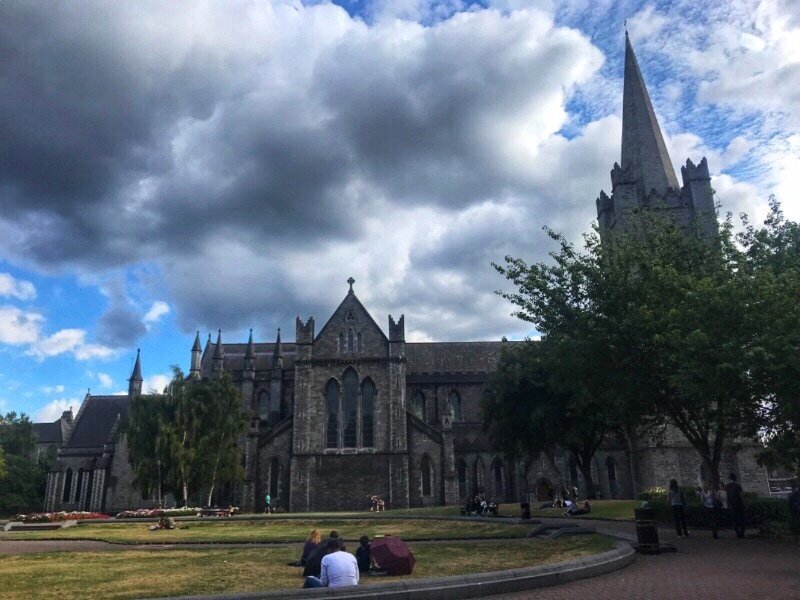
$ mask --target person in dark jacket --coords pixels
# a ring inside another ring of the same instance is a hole
[[[311,554],[318,548],[321,542],[321,534],[317,529],[312,530],[304,544],[300,561],[299,560],[300,566],[305,566],[306,563]]]
[[[735,473],[731,473],[729,477],[730,481],[726,484],[725,489],[727,496],[727,501],[731,516],[732,524],[738,538],[745,538],[744,505],[743,490],[740,484],[737,483],[737,477]]]
[[[371,545],[369,539],[366,535],[362,535],[359,540],[360,545],[357,549],[355,555],[360,573],[364,573],[369,572],[371,565]]]

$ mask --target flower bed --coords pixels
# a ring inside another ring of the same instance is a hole
[[[81,511],[67,512],[18,514],[12,520],[28,523],[48,523],[72,520],[97,519],[106,519],[111,518],[107,515],[102,513]]]
[[[158,518],[162,516],[174,517],[185,516],[194,516],[200,514],[202,510],[201,508],[183,507],[185,508],[175,508],[165,509],[161,508],[128,510],[117,513],[116,518],[120,519],[127,518]]]

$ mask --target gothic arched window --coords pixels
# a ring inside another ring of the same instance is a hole
[[[258,400],[258,415],[263,419],[267,419],[269,415],[270,409],[270,396],[268,391],[264,390],[259,393]]]
[[[430,496],[432,492],[432,467],[430,459],[427,455],[424,455],[420,461],[421,483],[421,490],[422,496]]]
[[[82,490],[82,486],[84,477],[84,469],[78,469],[76,484],[76,488],[74,500],[75,503],[80,503]]]
[[[343,378],[343,400],[342,404],[343,442],[343,447],[349,448],[353,448],[357,446],[357,414],[358,392],[358,376],[352,368],[348,368],[345,372]]]
[[[362,415],[362,441],[361,445],[368,448],[374,446],[374,406],[375,386],[370,378],[364,380],[361,387]]]
[[[498,459],[494,462],[493,469],[495,496],[499,498],[505,496],[505,466],[501,460]]]
[[[357,348],[358,352],[363,352],[364,350],[363,338],[362,333],[359,332],[357,335]]]
[[[423,393],[418,390],[414,395],[412,399],[412,412],[415,416],[421,420],[425,421],[426,409],[426,402],[425,397]]]
[[[346,351],[345,341],[345,337],[343,332],[339,334],[338,349],[340,353]]]
[[[474,475],[473,480],[475,488],[476,493],[484,493],[484,482],[485,468],[482,460],[479,457],[474,464]]]
[[[331,448],[335,448],[339,446],[338,437],[339,409],[339,383],[334,379],[330,379],[325,388],[326,410],[326,447]]]
[[[71,490],[72,480],[72,469],[68,468],[65,474],[63,491],[62,498],[62,502],[69,502]]]
[[[353,352],[355,351],[354,340],[354,333],[352,329],[349,329],[348,332],[347,345],[348,343],[348,352]]]
[[[459,460],[457,464],[457,473],[458,485],[459,497],[463,499],[467,494],[467,470],[466,465],[463,460]]]
[[[463,420],[463,417],[461,401],[459,394],[454,390],[449,393],[449,399],[452,412],[452,420],[455,422],[459,422]]]

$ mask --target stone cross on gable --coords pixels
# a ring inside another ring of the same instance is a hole
[[[349,277],[347,280],[347,282],[349,285],[349,293],[353,293],[353,284],[355,283],[355,279],[353,277]]]

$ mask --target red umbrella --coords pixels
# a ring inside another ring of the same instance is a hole
[[[375,561],[381,569],[385,569],[389,575],[407,575],[412,573],[416,561],[414,556],[404,541],[398,537],[390,536],[386,536],[373,540],[371,547],[371,554]]]

